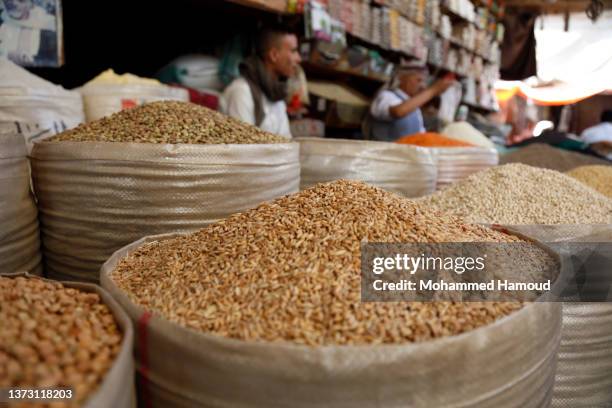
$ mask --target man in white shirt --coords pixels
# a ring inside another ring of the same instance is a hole
[[[294,74],[301,60],[298,50],[298,40],[294,34],[282,30],[270,29],[262,32],[259,37],[256,47],[256,54],[244,60],[240,67],[241,76],[233,81],[225,90],[221,99],[221,111],[228,115],[259,127],[265,131],[286,137],[291,138],[285,100],[287,95],[286,80]]]
[[[366,137],[373,140],[392,141],[404,136],[425,131],[422,114],[420,108],[433,98],[442,93],[455,82],[453,78],[444,78],[437,81],[430,88],[425,88],[425,81],[428,73],[426,67],[417,63],[407,63],[398,68],[390,85],[377,94],[370,108],[370,113],[365,131],[367,132]]]
[[[598,154],[611,160],[612,160],[612,110],[605,110],[601,115],[601,123],[597,125],[588,128],[583,131],[580,138],[586,143],[589,144],[591,149]]]

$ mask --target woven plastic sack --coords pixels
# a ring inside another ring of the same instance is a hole
[[[598,407],[612,407],[612,304],[592,302],[584,303],[565,302],[563,306],[562,334],[552,407],[557,408]],[[537,239],[549,242],[612,242],[612,227],[608,225],[528,225],[524,226],[512,226],[512,228]]]
[[[31,151],[33,142],[47,138],[75,126],[84,121],[83,103],[79,92],[70,91],[36,76],[19,66],[4,58],[0,58],[0,132],[16,132],[24,138],[28,151]]]
[[[97,390],[83,403],[82,408],[130,408],[135,407],[134,366],[133,354],[134,334],[132,323],[129,318],[114,299],[100,286],[86,283],[68,282],[61,282],[65,287],[74,288],[86,292],[95,292],[100,296],[101,300],[110,310],[123,336],[120,350]],[[0,273],[0,275],[11,277],[23,276],[28,277],[28,273]]]
[[[437,174],[435,157],[431,150],[425,148],[384,142],[336,139],[306,138],[297,138],[300,144],[301,180],[301,189],[307,188],[315,184],[340,179],[347,179],[363,181],[386,190],[395,192],[407,197],[420,197],[431,193],[435,190]]]
[[[105,142],[44,142],[35,144],[31,158],[35,191],[38,198],[46,273],[53,278],[98,282],[100,266],[114,251],[143,236],[168,232],[185,232],[198,229],[227,216],[256,206],[261,203],[299,190],[299,147],[298,143],[235,145],[209,145],[121,143]]]
[[[24,139],[21,135],[14,133],[0,134],[0,271],[8,272],[27,271],[34,274],[41,274],[42,270],[37,209],[30,187],[30,171]]]
[[[498,164],[499,160],[498,152],[494,148],[474,147],[453,147],[449,148],[432,148],[436,155],[438,167],[438,176],[436,189],[440,190],[455,182],[459,181],[477,172],[481,171]]]
[[[125,109],[151,102],[165,100],[189,101],[189,94],[187,90],[180,88],[171,87],[163,84],[158,85],[152,84],[96,84],[92,83],[86,85],[79,89],[83,99],[86,121],[91,122]]]
[[[144,238],[117,251],[101,268],[101,283],[126,311],[138,329],[135,357],[140,381],[139,400],[143,406],[155,408],[218,407],[385,407],[477,407],[481,408],[526,407],[545,407],[550,403],[560,334],[561,312],[559,303],[534,303],[488,326],[459,335],[416,344],[396,345],[311,347],[284,343],[249,342],[203,333],[174,324],[136,305],[113,282],[110,275],[122,258],[148,242],[171,239],[176,233]]]

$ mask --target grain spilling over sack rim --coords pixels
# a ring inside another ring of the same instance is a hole
[[[324,184],[263,204],[256,208],[230,217],[197,232],[165,241],[148,243],[120,261],[109,278],[136,304],[184,327],[237,339],[274,342],[283,341],[311,345],[352,345],[417,342],[458,334],[486,325],[521,308],[523,304],[515,302],[360,303],[360,242],[523,242],[519,238],[476,225],[466,224],[454,217],[433,212],[399,196],[360,182],[340,180]]]
[[[77,126],[44,141],[51,142],[70,141],[125,142],[175,144],[247,144],[288,143],[289,139],[266,132],[256,127],[207,108],[192,103],[176,101],[160,101],[146,104],[119,112],[92,122]]]

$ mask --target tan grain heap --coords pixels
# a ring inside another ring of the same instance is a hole
[[[185,327],[243,340],[286,341],[311,345],[400,343],[415,342],[462,333],[487,324],[520,308],[521,303],[360,303],[360,242],[518,242],[518,238],[475,225],[467,225],[453,217],[435,213],[399,196],[360,182],[341,180],[324,184],[261,205],[254,209],[228,218],[190,235],[147,244],[122,260],[111,274],[111,279],[137,304]]]
[[[500,156],[500,164],[522,163],[526,165],[554,170],[561,172],[565,172],[579,166],[590,165],[603,165],[610,164],[608,161],[594,156],[578,152],[555,147],[544,143],[533,143],[525,147],[521,147],[516,150]]]
[[[150,103],[122,111],[87,124],[81,124],[46,141],[79,141],[122,142],[183,144],[245,144],[286,143],[288,139],[264,131],[256,127],[224,115],[220,113],[192,103],[175,101],[162,101]]]
[[[0,277],[0,388],[72,388],[76,397],[68,402],[56,402],[48,406],[59,407],[79,407],[99,385],[112,364],[120,349],[122,336],[111,312],[101,301],[99,295],[65,287],[60,283],[45,281],[37,278],[15,277]]]
[[[608,197],[612,198],[612,166],[596,165],[591,165],[587,166],[580,166],[566,173],[568,175],[580,181],[598,191]]]
[[[483,171],[455,184],[444,190],[418,200],[422,204],[435,210],[444,211],[462,217],[468,222],[512,224],[607,224],[612,223],[612,200],[574,179],[556,171],[533,167],[521,164],[508,164]]]

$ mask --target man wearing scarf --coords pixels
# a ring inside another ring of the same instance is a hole
[[[268,132],[291,138],[285,100],[287,96],[286,82],[289,77],[293,76],[301,60],[298,50],[298,39],[293,33],[277,30],[265,30],[259,37],[256,49],[256,54],[245,59],[240,66],[240,76],[231,83],[225,90],[221,99],[221,110],[228,115],[259,127]]]

